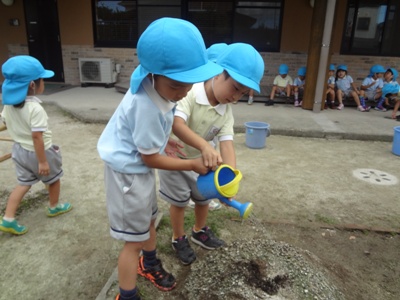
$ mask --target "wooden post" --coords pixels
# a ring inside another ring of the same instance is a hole
[[[302,107],[304,109],[312,110],[314,105],[316,85],[318,74],[319,65],[321,52],[321,48],[324,28],[327,5],[327,0],[319,0],[315,2],[313,10],[313,14],[312,19],[310,40],[308,52],[307,66],[306,83],[303,100]]]

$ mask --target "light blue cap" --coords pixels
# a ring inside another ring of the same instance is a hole
[[[391,80],[395,81],[396,81],[396,80],[398,76],[398,71],[396,69],[392,68],[388,68],[387,71],[391,71],[393,75],[393,79]]]
[[[375,65],[370,68],[370,74],[368,75],[372,76],[376,73],[385,73],[386,70],[385,69],[382,65]]]
[[[229,44],[225,51],[218,56],[216,63],[225,69],[233,79],[241,84],[254,90],[260,92],[259,84],[264,74],[264,62],[258,51],[252,45],[241,43]]]
[[[400,87],[397,83],[395,84],[385,84],[382,89],[382,93],[383,97],[385,97],[389,94],[395,94],[397,95],[399,91]]]
[[[143,79],[150,73],[165,76],[173,80],[185,83],[193,83],[205,81],[221,73],[223,69],[214,63],[208,60],[205,45],[200,32],[192,23],[184,20],[173,18],[161,18],[151,23],[143,33],[139,39],[137,47],[137,54],[139,59],[140,65],[136,68],[131,77],[130,87],[132,93],[136,93]]]
[[[288,74],[289,68],[286,64],[282,64],[279,66],[279,70],[278,71],[280,75]]]
[[[35,57],[24,55],[15,56],[7,60],[2,66],[2,73],[5,79],[2,86],[2,101],[3,105],[15,105],[23,102],[26,98],[30,82],[42,78],[49,78],[54,76],[54,72],[50,70],[45,70],[41,63]]]
[[[306,74],[306,67],[302,66],[304,67],[300,67],[298,71],[298,76],[305,76]]]
[[[329,71],[335,71],[335,65],[334,64],[330,64],[329,69]]]
[[[216,62],[217,58],[228,46],[226,43],[217,43],[212,45],[206,50],[208,58],[208,59],[214,62]]]
[[[340,71],[338,70],[348,71],[347,66],[345,65],[338,65],[337,70]]]

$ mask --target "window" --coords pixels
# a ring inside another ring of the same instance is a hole
[[[278,52],[280,48],[280,38],[283,12],[282,5],[283,0],[261,1],[235,1],[231,0],[219,1],[175,0],[170,1],[158,0],[112,1],[93,0],[94,13],[95,45],[103,47],[136,47],[138,38],[151,22],[162,17],[172,17],[185,19],[196,25],[202,34],[207,47],[215,43],[226,43],[241,42],[250,43],[260,51]]]
[[[400,42],[396,36],[400,28],[400,18],[394,18],[400,14],[400,0],[349,0],[347,15],[341,50],[342,54],[373,55],[398,56],[400,49]]]

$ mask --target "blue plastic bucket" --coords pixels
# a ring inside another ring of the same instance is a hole
[[[394,134],[392,148],[392,153],[396,155],[400,156],[400,126],[396,126],[395,128],[394,126]]]
[[[244,124],[246,128],[246,145],[250,148],[257,149],[264,148],[266,145],[266,137],[270,136],[270,125],[267,123],[261,122],[257,122],[253,121],[255,122],[247,122]]]

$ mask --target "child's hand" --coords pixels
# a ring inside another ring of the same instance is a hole
[[[38,167],[39,171],[39,175],[44,176],[48,176],[50,173],[50,169],[48,164],[47,161],[43,163],[39,163]]]
[[[203,164],[203,158],[201,157],[194,159],[191,161],[193,162],[192,169],[195,172],[203,175],[208,173],[210,169]]]
[[[201,151],[202,156],[204,165],[207,167],[211,168],[209,169],[214,169],[218,167],[222,162],[222,158],[218,151],[215,150],[211,145],[207,144],[207,146],[203,149]]]
[[[170,138],[167,143],[165,150],[164,150],[167,156],[175,158],[178,158],[177,154],[179,154],[183,157],[186,157],[186,154],[180,150],[185,146],[179,142],[175,140]]]

